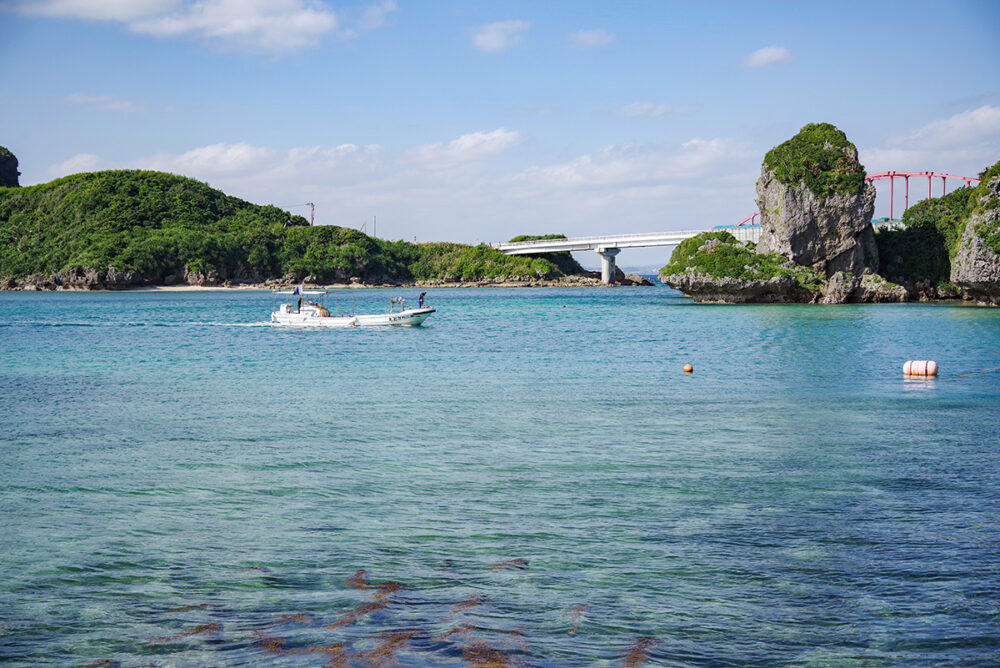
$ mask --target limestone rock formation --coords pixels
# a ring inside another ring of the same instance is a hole
[[[766,153],[757,187],[757,203],[761,211],[762,235],[756,246],[722,233],[703,234],[681,243],[661,272],[661,280],[702,302],[784,302],[833,303],[907,300],[907,290],[878,276],[878,248],[871,223],[875,197],[875,187],[865,183],[865,168],[860,164],[856,147],[833,124],[807,124],[795,136]]]
[[[809,268],[799,266],[779,254],[759,254],[752,242],[738,241],[729,233],[722,230],[702,233],[680,243],[672,255],[670,263],[659,271],[662,282],[694,298],[696,303],[811,303],[818,299],[822,277]]]
[[[644,277],[640,275],[632,273],[624,273],[620,282],[624,285],[630,285],[651,286],[654,284]]]
[[[840,130],[829,124],[811,124],[804,127],[796,136],[773,149],[766,155],[757,187],[757,204],[761,213],[761,237],[757,247],[759,253],[779,253],[798,264],[810,267],[828,277],[844,270],[858,277],[874,272],[878,266],[878,252],[871,221],[874,210],[875,187],[864,182],[864,167],[859,163],[857,149]]]
[[[212,286],[220,284],[224,279],[219,273],[213,269],[203,271],[197,270],[193,270],[189,267],[185,265],[184,269],[183,282],[189,285],[196,286]]]
[[[1000,228],[1000,172],[999,163],[983,175],[983,181],[977,189],[978,201],[973,203],[973,211],[966,225],[958,251],[952,262],[951,281],[966,292],[964,298],[984,304],[1000,305]]]
[[[908,300],[909,294],[905,287],[891,282],[875,274],[866,274],[859,277],[847,271],[840,271],[829,277],[821,291],[822,296],[821,303],[831,304],[848,303],[867,303],[904,302]]]
[[[748,280],[732,277],[713,277],[707,274],[692,271],[684,274],[674,274],[660,277],[665,283],[691,297],[698,303],[809,303],[815,300],[816,295],[799,284],[794,278],[787,276],[777,276],[767,279]]]
[[[757,185],[757,204],[761,211],[762,229],[757,251],[763,253],[780,253],[798,264],[811,267],[829,277],[844,270],[858,276],[873,272],[878,265],[878,253],[871,221],[875,200],[875,187],[868,184],[860,195],[834,194],[820,200],[802,183],[790,186],[781,183],[765,165]]]
[[[18,169],[18,161],[15,155],[1,145],[0,148],[0,187],[19,187],[18,178],[19,174]]]

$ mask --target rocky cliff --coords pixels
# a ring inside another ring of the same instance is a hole
[[[808,266],[828,276],[845,270],[858,276],[873,272],[878,265],[878,255],[871,218],[874,211],[875,189],[870,184],[860,193],[835,193],[822,200],[815,196],[804,183],[789,185],[781,183],[765,163],[757,187],[757,204],[761,212],[762,230],[757,252],[766,253],[779,253],[800,265]]]
[[[951,265],[951,281],[964,291],[964,298],[984,304],[1000,305],[1000,161],[981,176],[981,183],[972,194],[969,217],[957,252]]]
[[[762,232],[757,252],[779,253],[797,264],[810,267],[828,278],[839,277],[823,288],[823,301],[829,303],[872,300],[861,277],[875,272],[878,267],[878,251],[871,222],[874,211],[875,188],[864,181],[865,171],[858,159],[857,149],[840,130],[829,124],[809,124],[794,137],[768,152],[757,185],[757,204],[761,213]]]
[[[15,155],[3,146],[0,146],[0,187],[19,187],[18,178],[20,173],[18,171],[18,161]]]

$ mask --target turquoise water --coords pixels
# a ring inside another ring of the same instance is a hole
[[[1000,654],[1000,373],[963,374],[1000,366],[1000,310],[951,305],[696,306],[667,288],[439,290],[428,296],[438,311],[423,328],[296,331],[265,326],[272,296],[261,292],[0,294],[0,662],[10,665],[230,666],[442,666],[793,665],[798,666],[997,665]],[[904,381],[900,368],[906,359],[935,359],[943,369],[938,380]],[[358,312],[385,309],[393,290],[354,292]]]

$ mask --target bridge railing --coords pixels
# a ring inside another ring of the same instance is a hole
[[[681,235],[695,234],[704,230],[689,230],[685,231],[677,231],[653,233],[642,233],[592,236],[544,239],[514,242],[496,243],[489,244],[495,248],[506,248],[529,247],[544,245],[579,244],[599,244],[605,241],[613,242],[618,241],[639,240],[651,238],[670,237]]]

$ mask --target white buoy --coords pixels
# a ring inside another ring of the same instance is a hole
[[[904,375],[913,376],[936,376],[938,373],[938,366],[935,361],[925,360],[912,360],[904,362],[903,369]]]

